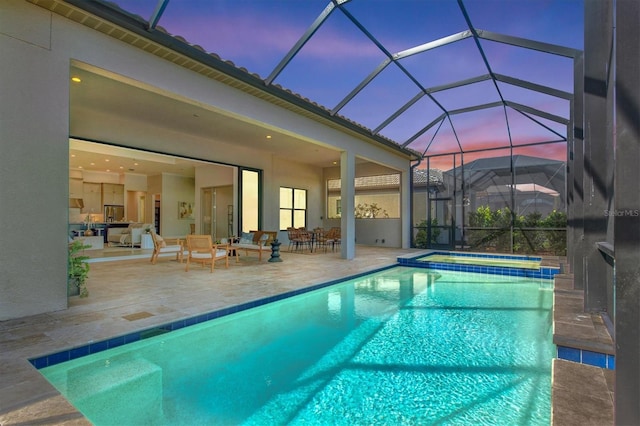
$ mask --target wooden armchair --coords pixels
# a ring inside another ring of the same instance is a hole
[[[215,261],[220,260],[225,260],[225,265],[228,269],[229,264],[228,259],[228,244],[213,244],[210,235],[187,235],[186,239],[187,243],[188,255],[186,263],[185,271],[188,272],[190,263],[195,262],[201,263],[203,267],[208,262],[211,266],[211,271],[213,273]]]
[[[158,258],[161,253],[176,253],[176,260],[182,263],[183,259],[184,246],[180,239],[164,239],[159,235],[154,232],[151,232],[151,236],[153,241],[153,247],[154,245],[153,253],[151,259],[151,263],[155,264]]]

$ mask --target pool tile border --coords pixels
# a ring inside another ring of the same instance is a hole
[[[584,364],[606,369],[615,370],[615,356],[610,354],[596,352],[582,349],[557,345],[557,358],[582,364]]]
[[[546,267],[542,266],[537,270],[532,269],[498,266],[480,266],[461,264],[455,264],[439,262],[419,261],[418,259],[430,255],[451,255],[465,257],[479,257],[501,259],[532,260],[541,260],[541,257],[482,254],[453,252],[439,251],[435,251],[429,253],[411,257],[402,257],[398,259],[399,263],[403,266],[408,266],[464,272],[471,272],[531,278],[549,279],[553,279],[555,275],[560,273],[560,268]]]
[[[379,272],[399,266],[399,264],[394,264],[329,281],[271,296],[191,317],[185,318],[168,323],[100,341],[94,342],[34,358],[28,360],[36,369],[40,369],[110,349],[158,335],[177,330],[256,307],[298,295],[314,291],[326,287],[373,273]]]

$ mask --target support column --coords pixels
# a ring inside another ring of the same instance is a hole
[[[640,425],[640,357],[640,265],[640,191],[637,186],[640,181],[640,114],[639,110],[640,100],[640,55],[640,32],[638,26],[640,19],[640,5],[637,1],[627,0],[618,0],[616,4],[616,102],[615,106],[616,118],[615,203],[617,213],[614,218],[615,280],[615,334],[616,356],[615,405],[615,425]]]
[[[571,127],[568,131],[569,140],[568,147],[568,158],[569,172],[567,178],[568,193],[567,198],[568,233],[567,238],[567,260],[570,266],[570,270],[574,277],[574,289],[584,289],[584,268],[583,264],[584,252],[584,189],[583,184],[584,168],[584,58],[581,54],[574,59],[574,96],[571,113]]]
[[[412,205],[411,201],[412,193],[411,185],[413,169],[412,167],[407,170],[405,170],[400,173],[400,196],[401,240],[401,246],[403,249],[410,248],[411,243],[412,217]]]
[[[583,185],[585,193],[584,198],[584,248],[583,246],[585,295],[584,302],[586,311],[605,311],[607,306],[606,285],[608,265],[597,247],[597,243],[606,241],[607,227],[607,217],[605,213],[609,207],[607,189],[607,150],[606,145],[611,134],[611,125],[608,121],[607,96],[608,89],[607,85],[608,75],[611,68],[612,29],[612,5],[606,1],[586,1],[585,6],[585,54],[584,99],[585,117],[584,148],[584,176]]]
[[[355,156],[353,152],[349,151],[345,151],[341,153],[341,246],[341,257],[345,259],[353,259],[355,256]]]

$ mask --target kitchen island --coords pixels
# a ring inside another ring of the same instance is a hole
[[[108,243],[107,237],[109,228],[119,228],[128,227],[130,223],[128,222],[91,222],[90,228],[94,233],[93,237],[102,237],[103,245]],[[76,237],[86,237],[85,232],[87,229],[87,223],[81,222],[69,223],[68,227],[68,231],[70,239],[74,239]]]

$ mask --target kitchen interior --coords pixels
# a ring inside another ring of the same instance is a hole
[[[124,184],[118,184],[99,182],[85,182],[82,178],[70,177],[69,220],[69,233],[71,238],[78,237],[101,237],[103,246],[97,245],[95,239],[91,240],[85,239],[87,244],[91,244],[93,248],[103,248],[107,243],[107,236],[109,227],[128,227],[131,222],[125,219]]]
[[[69,240],[81,239],[93,249],[101,249],[110,245],[123,246],[122,241],[117,241],[118,230],[112,232],[114,238],[109,238],[109,229],[129,227],[132,223],[144,228],[153,227],[157,233],[170,238],[183,237],[196,229],[215,238],[226,237],[233,234],[233,193],[234,167],[178,157],[75,139],[70,139],[69,176]],[[152,239],[138,237],[133,247],[148,249],[153,248]],[[186,216],[179,212],[179,204],[198,208]]]
[[[69,236],[70,240],[80,238],[93,249],[101,249],[108,246],[107,236],[110,228],[126,228],[132,223],[153,224],[156,232],[160,232],[161,219],[160,208],[162,185],[157,183],[164,172],[193,178],[194,165],[168,156],[79,140],[70,139],[69,199]]]

